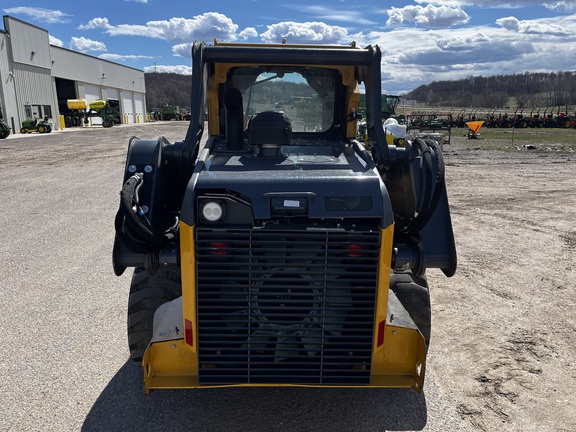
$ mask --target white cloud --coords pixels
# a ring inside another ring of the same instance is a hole
[[[62,47],[64,46],[63,42],[59,39],[51,35],[49,35],[49,42],[50,44],[55,46]]]
[[[106,18],[99,17],[91,20],[85,25],[81,25],[77,28],[85,30],[100,29],[107,29],[112,27],[109,23],[109,22],[108,18]]]
[[[246,40],[250,38],[254,38],[258,36],[258,34],[257,30],[253,27],[247,27],[238,34],[239,38],[245,40]]]
[[[441,49],[447,51],[462,51],[474,49],[482,49],[490,43],[490,38],[485,34],[479,31],[479,33],[468,35],[454,35],[443,38],[439,38],[436,42],[436,46]]]
[[[185,43],[183,44],[178,44],[173,46],[172,48],[172,52],[173,52],[175,56],[181,57],[190,58],[192,57],[191,52],[192,47],[192,43]]]
[[[537,21],[521,21],[516,18],[511,16],[512,17],[501,18],[496,21],[496,23],[505,29],[518,33],[535,34],[556,35],[561,36],[566,35],[566,29],[558,25],[550,23],[541,23]]]
[[[312,5],[286,5],[284,6],[294,10],[296,10],[307,16],[322,20],[353,23],[357,25],[374,25],[379,23],[368,18],[365,10],[357,9],[342,9],[335,7],[332,8],[324,6]]]
[[[527,72],[548,72],[576,69],[576,15],[558,17],[528,21],[509,19],[505,24],[510,28],[529,30],[522,33],[506,29],[503,25],[497,26],[481,26],[453,29],[429,29],[410,27],[403,27],[388,31],[354,35],[355,39],[362,46],[369,44],[379,44],[383,54],[382,66],[383,92],[388,93],[407,92],[422,84],[443,80],[457,80],[471,75],[478,76],[513,74]],[[555,34],[534,32],[534,29],[551,29],[550,25],[564,28],[563,36]]]
[[[191,19],[183,18],[171,18],[170,20],[150,21],[143,25],[131,25],[127,24],[111,25],[108,19],[100,17],[92,19],[85,25],[81,25],[79,29],[101,29],[111,36],[141,36],[154,38],[176,43],[189,42],[196,40],[204,40],[209,41],[215,38],[224,41],[232,41],[236,40],[238,27],[231,19],[222,14],[213,12],[209,12],[196,16]]]
[[[551,2],[550,4],[546,3],[545,4],[546,7],[550,9],[554,9],[565,10],[569,11],[576,10],[576,3],[572,0],[564,0],[566,1],[561,1]]]
[[[393,7],[387,11],[389,18],[386,24],[391,27],[402,25],[405,21],[413,23],[419,26],[434,28],[446,28],[467,23],[470,18],[460,7],[450,7],[444,5],[437,7],[428,3],[427,7],[410,5],[400,8]]]
[[[81,52],[96,51],[107,51],[106,45],[102,42],[89,39],[82,37],[72,37],[70,43],[70,49]]]
[[[108,53],[104,54],[98,55],[99,58],[116,62],[123,61],[135,61],[143,59],[150,59],[154,58],[153,56],[137,55],[129,55],[111,54]]]
[[[564,10],[568,11],[572,10],[576,10],[576,2],[572,0],[491,0],[415,0],[415,2],[421,4],[444,5],[452,7],[461,7],[459,8],[470,6],[481,8],[505,9],[518,8],[533,6],[539,6],[554,10]]]
[[[192,66],[180,65],[169,66],[165,65],[155,65],[153,66],[144,67],[143,70],[146,73],[173,73],[185,75],[192,75]]]
[[[25,15],[28,19],[32,21],[50,24],[62,24],[70,22],[71,15],[65,13],[58,10],[54,10],[35,7],[16,7],[4,9],[3,10],[6,14],[15,15]]]
[[[283,22],[267,26],[267,30],[260,35],[262,41],[269,43],[280,43],[282,39],[286,39],[288,43],[314,43],[329,44],[348,43],[349,35],[345,28],[337,26],[331,26],[321,22],[307,22],[303,23],[291,22]]]
[[[258,38],[267,43],[278,43],[284,38],[290,43],[348,44],[354,40],[360,46],[379,44],[383,53],[382,68],[383,92],[394,94],[410,91],[422,84],[437,80],[452,80],[471,76],[565,70],[576,70],[576,15],[558,13],[554,18],[523,20],[510,16],[483,26],[463,26],[470,19],[460,6],[472,4],[471,0],[448,0],[432,6],[432,0],[427,5],[377,10],[373,13],[389,14],[389,18],[396,23],[388,31],[352,32],[353,26],[345,27],[330,25],[320,21],[301,22],[287,21],[264,26],[247,27],[240,31],[231,19],[218,13],[208,13],[189,19],[177,18],[161,21],[152,21],[142,25],[112,25],[106,17],[94,18],[82,28],[100,30],[110,35],[136,35],[164,40],[171,43],[173,56],[190,59],[192,42],[201,39],[210,44],[215,36],[222,41],[244,40]],[[161,65],[145,67],[145,72],[169,72],[185,74],[191,73],[191,66],[173,66]],[[136,60],[136,56],[115,56],[107,53],[102,58],[121,61]],[[495,8],[502,3],[492,0],[478,0],[475,5]],[[308,16],[324,13],[328,17],[329,10],[310,7]],[[548,1],[546,5],[550,6],[554,2]],[[374,29],[378,26],[364,26]],[[523,0],[533,4],[533,0]]]

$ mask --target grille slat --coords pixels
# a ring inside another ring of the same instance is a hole
[[[275,383],[314,384],[369,384],[371,351],[380,239],[378,230],[350,231],[240,229],[230,230],[199,228],[196,232],[197,290],[199,381],[203,384]]]

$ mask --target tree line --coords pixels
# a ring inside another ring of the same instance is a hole
[[[404,95],[404,99],[413,100],[435,106],[456,106],[465,107],[469,106],[482,107],[504,108],[513,105],[517,107],[546,107],[572,105],[576,105],[576,71],[560,71],[562,72],[542,73],[525,72],[521,74],[468,77],[464,79],[445,81],[435,81],[429,84],[423,85]]]

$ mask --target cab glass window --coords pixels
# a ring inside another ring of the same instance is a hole
[[[260,112],[269,111],[283,112],[290,119],[293,132],[324,132],[332,126],[334,118],[335,85],[337,81],[337,72],[329,69],[291,66],[292,67],[242,67],[234,69],[231,73],[231,84],[242,92],[244,114],[248,121],[254,115]]]

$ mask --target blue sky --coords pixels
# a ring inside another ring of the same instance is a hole
[[[399,94],[433,81],[465,78],[469,76],[576,70],[576,0],[325,0],[291,1],[249,0],[186,1],[168,0],[102,0],[94,2],[69,1],[1,0],[0,5],[4,13],[48,30],[52,44],[109,60],[149,72],[172,72],[189,74],[191,69],[190,45],[195,39],[211,43],[215,37],[222,41],[272,43],[286,38],[289,43],[350,44],[353,40],[360,46],[377,43],[383,51],[382,72],[382,87],[384,93]]]

